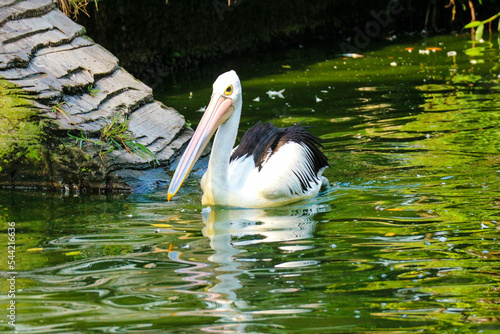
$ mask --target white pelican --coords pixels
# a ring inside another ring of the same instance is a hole
[[[296,125],[283,129],[279,129],[268,123],[263,125],[259,122],[245,133],[239,145],[233,149],[238,129],[242,107],[242,91],[240,81],[235,71],[229,71],[219,76],[214,83],[211,99],[201,120],[179,163],[169,186],[167,197],[168,201],[175,195],[217,129],[207,170],[201,180],[202,195],[202,204],[249,208],[270,207],[282,205],[316,196],[326,179],[322,175],[323,170],[329,166],[326,156],[319,150],[319,139],[300,126]]]

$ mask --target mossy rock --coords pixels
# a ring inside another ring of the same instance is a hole
[[[30,100],[23,95],[23,91],[7,81],[0,78],[0,175],[3,176],[6,174],[11,175],[22,166],[27,165],[37,168],[43,167],[44,148],[42,144],[43,136],[43,132],[42,127],[44,123],[40,118],[39,114],[32,105]]]
[[[57,188],[68,187],[81,189],[86,188],[105,188],[107,184],[105,167],[91,156],[92,148],[88,148],[85,152],[76,145],[70,138],[63,138],[51,135],[57,125],[43,115],[46,115],[33,105],[33,101],[21,90],[6,80],[0,79],[0,185],[12,187],[40,187]]]
[[[0,29],[0,94],[0,187],[40,187],[100,190],[104,188],[114,190],[130,189],[127,183],[115,176],[115,172],[125,168],[142,170],[170,163],[176,153],[189,139],[192,132],[184,126],[184,118],[174,110],[154,100],[151,88],[139,81],[118,65],[118,59],[108,51],[85,36],[85,29],[67,17],[49,0],[19,0],[0,5],[0,15],[3,19]]]

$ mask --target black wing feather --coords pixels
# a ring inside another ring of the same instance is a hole
[[[294,172],[296,176],[300,181],[301,187],[303,191],[307,191],[309,187],[310,182],[317,178],[317,174],[321,169],[329,166],[327,158],[321,151],[322,146],[319,138],[308,131],[302,125],[296,125],[286,128],[277,128],[273,125],[269,123],[263,124],[259,121],[244,134],[239,145],[233,152],[230,159],[232,161],[245,156],[252,156],[254,160],[255,165],[260,171],[267,160],[271,156],[278,151],[280,147],[289,142],[294,142],[307,148],[307,160],[309,164],[306,167],[307,173]]]

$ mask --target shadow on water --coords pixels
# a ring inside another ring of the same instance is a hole
[[[0,193],[0,244],[7,244],[7,223],[16,222],[16,322],[18,332],[174,332],[323,333],[368,332],[493,333],[498,330],[499,246],[498,234],[500,215],[500,94],[497,40],[474,44],[461,37],[438,37],[410,44],[396,44],[366,53],[363,58],[326,57],[325,51],[314,61],[307,56],[308,49],[296,50],[295,63],[291,57],[266,64],[272,74],[241,75],[244,93],[244,108],[240,135],[257,120],[266,120],[283,127],[301,121],[323,139],[324,150],[332,165],[325,173],[333,186],[313,200],[280,208],[255,210],[201,207],[199,181],[207,165],[203,160],[171,203],[166,201],[166,183],[148,192],[126,196],[80,196],[14,191]],[[181,82],[178,87],[165,88],[164,102],[185,113],[194,125],[201,115],[194,112],[208,102],[213,77],[202,83]],[[7,253],[2,251],[0,289],[7,292]],[[284,98],[269,98],[266,91],[285,89]],[[0,318],[0,331],[12,330],[5,318]],[[10,300],[2,294],[0,308],[5,310]]]

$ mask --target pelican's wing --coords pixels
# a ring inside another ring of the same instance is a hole
[[[272,200],[283,197],[291,198],[307,196],[311,192],[317,191],[321,184],[321,174],[325,168],[329,166],[327,159],[320,149],[319,139],[307,131],[304,127],[296,125],[283,129],[279,129],[268,123],[263,125],[259,122],[245,133],[239,146],[232,153],[231,160],[246,161],[246,166],[250,157],[253,161],[251,182],[254,182],[261,196]]]

